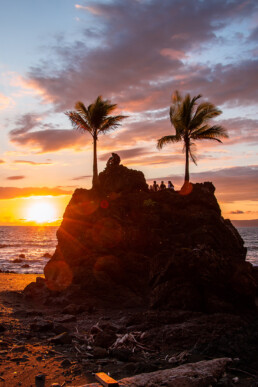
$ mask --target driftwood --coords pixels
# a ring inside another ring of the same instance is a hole
[[[154,387],[162,385],[169,387],[205,387],[216,382],[222,375],[225,372],[226,366],[233,361],[229,358],[220,358],[207,361],[202,361],[195,363],[189,363],[175,368],[137,375],[129,378],[125,378],[119,381],[119,387]],[[79,387],[99,387],[99,383],[90,383]]]

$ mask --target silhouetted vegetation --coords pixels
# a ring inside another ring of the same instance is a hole
[[[196,165],[196,158],[194,154],[194,140],[213,140],[221,142],[220,138],[227,138],[228,136],[225,129],[222,126],[209,124],[210,119],[214,118],[222,113],[217,107],[208,101],[198,104],[197,105],[197,100],[201,98],[201,94],[192,98],[189,93],[183,98],[177,90],[172,97],[172,104],[170,108],[170,119],[171,123],[175,129],[176,133],[175,135],[164,136],[158,140],[157,146],[160,150],[165,144],[183,141],[184,145],[183,151],[186,153],[185,176],[185,182],[189,182],[189,156]]]
[[[75,111],[69,111],[65,113],[69,118],[74,128],[84,132],[86,131],[90,133],[93,138],[93,177],[92,184],[94,188],[99,185],[98,171],[97,162],[97,142],[99,134],[102,133],[104,134],[120,125],[120,121],[127,117],[122,115],[112,116],[108,115],[115,110],[117,106],[116,104],[111,104],[110,101],[102,99],[102,96],[98,96],[95,102],[86,107],[82,102],[78,101],[75,105]]]

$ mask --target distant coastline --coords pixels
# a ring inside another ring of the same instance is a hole
[[[236,227],[258,227],[258,219],[254,219],[250,220],[231,220],[232,224]]]

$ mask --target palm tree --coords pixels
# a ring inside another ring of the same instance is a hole
[[[183,150],[186,154],[185,175],[185,182],[189,182],[189,155],[193,162],[197,165],[193,149],[195,145],[193,141],[196,140],[206,140],[206,139],[221,142],[220,138],[227,138],[228,136],[226,130],[222,126],[209,124],[209,120],[221,114],[222,113],[216,106],[209,102],[197,103],[197,100],[203,96],[199,95],[192,98],[189,93],[183,98],[177,90],[172,97],[172,103],[170,109],[170,119],[171,123],[175,129],[176,133],[175,135],[170,135],[160,138],[157,143],[158,149],[162,149],[165,144],[183,141],[184,145]]]
[[[98,136],[101,132],[104,134],[110,130],[115,129],[126,116],[121,115],[113,116],[109,116],[110,113],[116,109],[117,105],[115,104],[111,104],[110,101],[102,99],[102,96],[98,96],[95,102],[94,102],[87,107],[81,102],[79,100],[75,105],[75,111],[69,111],[65,113],[69,118],[71,122],[73,127],[78,130],[84,132],[89,132],[93,138],[93,178],[92,182],[93,188],[96,188],[99,184],[97,161],[97,144]]]

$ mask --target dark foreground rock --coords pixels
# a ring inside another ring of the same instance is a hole
[[[35,285],[35,293],[39,287],[46,290],[45,294],[56,292],[68,297],[73,296],[78,302],[87,304],[89,309],[96,306],[117,307],[134,307],[146,305],[152,308],[174,308],[210,312],[236,312],[255,309],[256,282],[252,265],[245,261],[246,249],[239,234],[230,221],[223,218],[214,193],[215,189],[212,183],[190,184],[178,192],[168,190],[156,192],[146,191],[146,183],[141,172],[131,170],[121,165],[111,163],[100,175],[101,186],[99,190],[76,189],[67,207],[60,227],[57,232],[58,245],[54,254],[45,268],[46,283]]]

